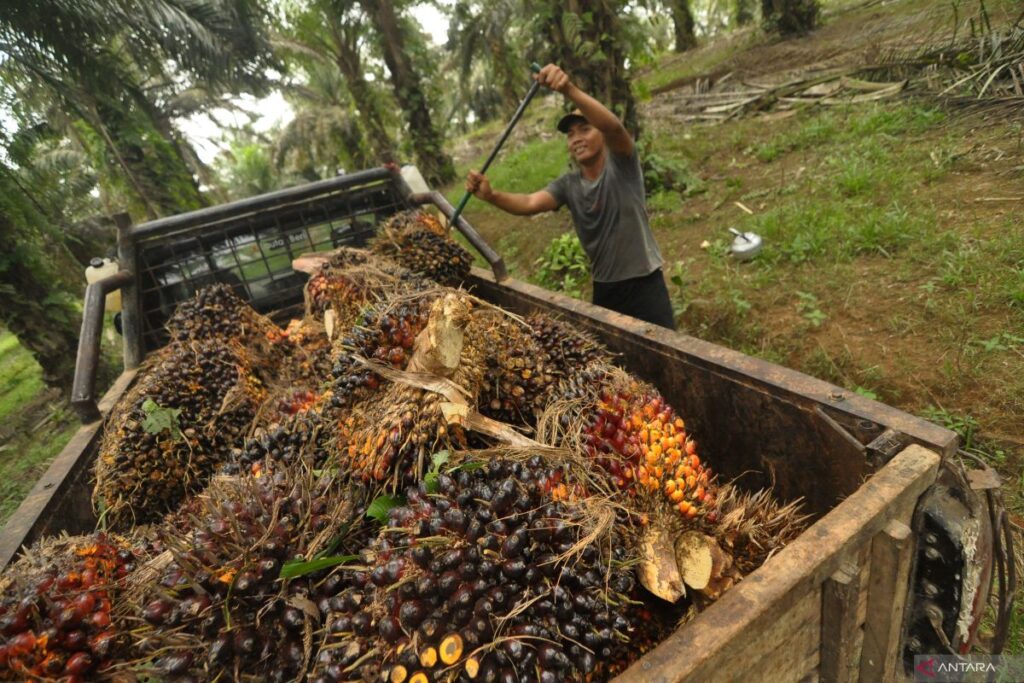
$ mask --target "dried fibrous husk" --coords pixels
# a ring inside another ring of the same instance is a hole
[[[639,578],[642,585],[654,595],[669,602],[676,602],[686,594],[681,567],[677,560],[677,553],[673,546],[673,540],[671,532],[667,528],[649,527],[641,538],[640,545],[642,559],[638,568]]]
[[[717,521],[713,527],[713,534],[720,547],[733,557],[738,571],[745,575],[762,565],[767,559],[801,534],[807,526],[810,516],[802,513],[802,499],[784,503],[775,498],[769,490],[746,492],[731,484],[724,484],[720,489],[714,507]]]

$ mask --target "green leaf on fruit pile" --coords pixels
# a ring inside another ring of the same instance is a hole
[[[450,452],[447,450],[443,450],[436,453],[432,456],[432,462],[431,469],[424,477],[424,481],[428,493],[436,493],[438,489],[438,484],[441,467],[450,461]]]
[[[303,560],[291,560],[284,563],[281,568],[279,578],[284,579],[299,577],[331,567],[347,563],[359,559],[359,555],[344,555],[342,556],[334,556],[322,557],[307,561]]]
[[[183,438],[180,430],[179,417],[182,411],[181,409],[167,408],[161,406],[151,399],[147,399],[141,407],[146,416],[142,426],[147,433],[158,434],[168,431],[172,440],[177,441]]]
[[[399,497],[382,494],[373,500],[368,507],[365,515],[374,519],[382,525],[386,524],[388,519],[388,515],[391,509],[405,504],[405,500]]]

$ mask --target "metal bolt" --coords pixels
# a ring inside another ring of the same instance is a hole
[[[838,391],[829,393],[829,399],[835,402],[843,401],[845,397],[843,393]]]
[[[935,543],[939,540],[936,534],[932,532],[928,532],[924,537],[925,543],[930,545]]]
[[[939,593],[939,588],[934,584],[928,581],[922,581],[922,587],[924,594],[928,597],[936,597]]]
[[[916,637],[912,637],[908,639],[907,646],[912,651],[918,651],[922,648],[922,644],[920,640]]]
[[[928,559],[933,561],[941,559],[941,555],[939,551],[933,547],[929,546],[925,548],[925,557]]]
[[[939,624],[943,619],[943,612],[933,603],[926,603],[924,609],[924,613],[932,621],[938,620]]]

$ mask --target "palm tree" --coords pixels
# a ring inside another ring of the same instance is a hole
[[[636,138],[639,134],[639,121],[636,104],[626,66],[627,58],[636,46],[631,43],[641,32],[626,30],[633,19],[627,11],[629,5],[623,0],[596,0],[592,2],[577,0],[529,0],[529,13],[533,18],[531,34],[538,38],[532,54],[546,54],[547,60],[557,63],[567,70],[583,89],[614,110]]]
[[[455,55],[458,65],[460,100],[464,104],[473,98],[474,84],[477,94],[488,85],[499,94],[504,115],[510,116],[516,109],[522,96],[524,84],[528,83],[524,53],[519,44],[518,28],[524,23],[521,14],[524,5],[518,0],[461,0],[450,11],[447,49]]]
[[[188,161],[196,156],[183,150],[185,144],[161,110],[161,103],[170,99],[175,92],[198,84],[221,89],[258,88],[266,79],[264,71],[273,64],[252,0],[225,3],[217,0],[48,0],[32,3],[30,11],[16,0],[0,0],[0,48],[9,57],[0,68],[2,82],[23,96],[29,90],[43,91],[75,120],[85,123],[105,149],[104,166],[117,170],[138,200],[139,209],[150,218],[204,203]]]
[[[273,62],[254,0],[0,0],[0,92],[22,129],[45,124],[60,132],[70,147],[92,161],[100,188],[133,199],[136,212],[152,217],[200,205],[203,199],[189,164],[186,146],[171,124],[168,108],[175,94],[200,85],[220,92],[257,89]],[[0,169],[0,238],[18,254],[0,266],[0,288],[6,293],[0,319],[46,369],[45,380],[68,391],[73,358],[68,352],[77,336],[77,314],[70,300],[72,288],[61,281],[59,268],[50,267],[67,253],[60,239],[43,228],[71,222],[75,217],[60,214],[61,207],[37,198],[40,189],[23,181],[29,164],[23,162],[18,169],[5,162]],[[8,148],[11,138],[0,140]]]
[[[342,83],[363,131],[362,137],[372,146],[376,163],[395,162],[397,158],[395,142],[390,132],[390,123],[383,95],[367,77],[364,54],[369,48],[368,34],[371,30],[361,9],[354,0],[315,0],[287,18],[286,26],[274,36],[273,45],[299,65],[310,81],[304,94],[300,90],[292,89],[299,98],[324,98],[331,108],[341,107],[346,98]],[[338,80],[331,71],[337,72],[344,80]],[[333,115],[340,115],[342,111],[335,109]]]
[[[395,97],[404,115],[418,166],[427,181],[433,184],[444,184],[454,179],[455,173],[452,159],[443,149],[443,137],[432,118],[421,72],[413,65],[412,56],[415,41],[392,0],[360,0],[376,31],[381,53],[388,69]]]
[[[697,43],[694,31],[695,24],[689,0],[666,0],[673,21],[675,40],[674,50],[678,53],[686,51],[696,47]]]
[[[70,393],[75,363],[73,351],[78,338],[78,315],[73,298],[60,288],[53,286],[66,276],[68,263],[72,266],[72,272],[79,272],[60,243],[60,235],[53,234],[42,205],[37,205],[31,193],[26,191],[24,179],[18,177],[18,170],[0,161],[0,240],[4,245],[4,258],[0,260],[0,294],[4,298],[0,310],[0,324],[15,335],[23,346],[31,352],[43,370],[43,380],[49,385]]]
[[[305,83],[289,86],[285,92],[296,114],[280,133],[276,142],[274,156],[276,165],[311,180],[334,176],[342,169],[366,168],[375,164],[374,155],[360,125],[358,117],[354,113],[345,80],[333,64],[314,62],[304,69],[306,76]]]

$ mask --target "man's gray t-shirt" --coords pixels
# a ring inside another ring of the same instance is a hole
[[[629,155],[618,155],[606,148],[606,162],[601,174],[594,182],[583,178],[579,170],[568,172],[550,183],[546,189],[560,206],[568,205],[578,237],[591,262],[593,280],[600,282],[614,282],[648,275],[663,265],[663,260],[655,242],[648,222],[642,171],[636,149]]]

